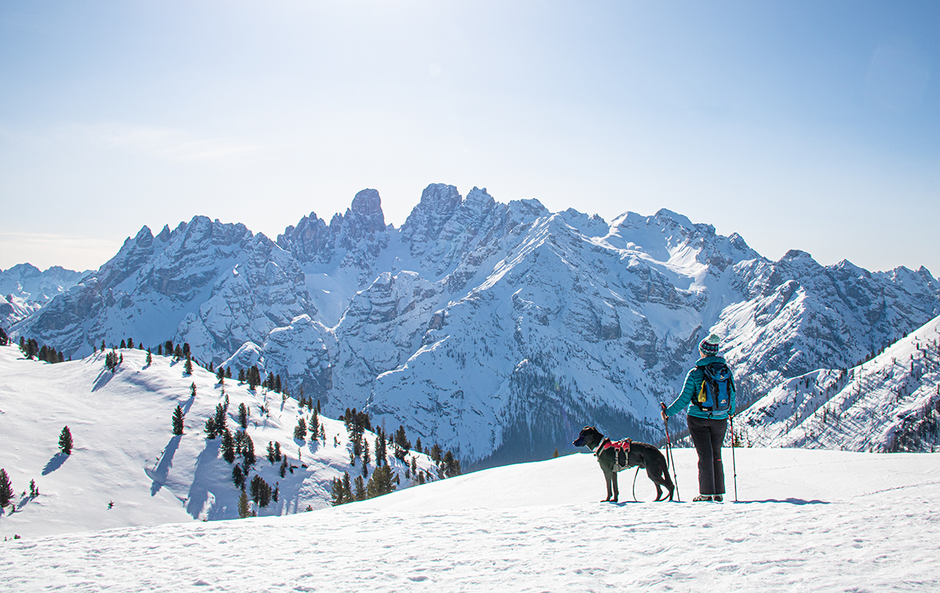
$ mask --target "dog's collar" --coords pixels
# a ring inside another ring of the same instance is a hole
[[[612,441],[608,437],[604,437],[595,449],[593,449],[593,453],[597,456],[604,450],[606,445]]]

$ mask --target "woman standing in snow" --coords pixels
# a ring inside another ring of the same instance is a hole
[[[717,335],[711,334],[699,344],[700,358],[688,373],[682,391],[674,402],[669,406],[662,404],[662,417],[664,421],[688,406],[688,424],[690,435],[698,455],[699,495],[692,501],[722,501],[725,489],[721,450],[729,416],[734,414],[735,403],[733,375],[724,358],[718,355],[720,339]]]

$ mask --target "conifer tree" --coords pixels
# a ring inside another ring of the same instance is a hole
[[[368,498],[373,498],[394,491],[396,487],[393,481],[393,472],[387,464],[373,471],[366,488]]]
[[[288,467],[288,463],[287,458],[285,455],[282,459],[281,464],[279,468],[279,473],[282,478],[284,478],[286,474]]]
[[[13,497],[14,491],[8,475],[5,469],[0,468],[0,508],[4,508],[9,504]]]
[[[257,366],[253,365],[248,372],[247,380],[250,390],[254,391],[261,383],[260,372]]]
[[[243,487],[238,501],[238,512],[240,518],[248,518],[251,514],[249,499]]]
[[[306,423],[303,417],[300,417],[297,425],[294,430],[294,438],[303,441],[306,439],[306,434],[307,430]]]
[[[40,493],[38,487],[37,487],[34,479],[30,481],[30,497],[33,498],[37,497]]]
[[[245,482],[245,478],[244,474],[240,465],[236,464],[233,466],[232,475],[233,481],[236,487],[243,488]]]
[[[146,363],[148,366],[152,364],[152,354],[149,349],[147,350]]]
[[[225,375],[225,371],[224,367],[221,366],[217,368],[216,374],[217,382],[220,384],[224,384]]]
[[[178,436],[183,434],[184,422],[184,414],[182,410],[181,406],[177,405],[173,413],[172,424],[173,430],[173,434]]]
[[[191,398],[195,398],[197,392],[195,383],[193,382],[190,387],[191,391]]]
[[[184,369],[184,373],[187,375],[192,375],[193,371],[193,366],[191,358],[187,355]]]
[[[233,463],[236,457],[235,444],[232,434],[227,428],[222,432],[221,453],[224,460],[229,463]]]
[[[134,348],[134,342],[132,338],[128,338],[127,341],[127,348],[132,349]]]
[[[248,425],[249,415],[249,411],[244,402],[239,404],[238,413],[238,418],[240,426],[244,429],[247,429]]]
[[[60,451],[66,455],[70,455],[73,448],[73,439],[69,428],[66,424],[61,431],[58,443]]]
[[[5,331],[4,331],[2,327],[0,327],[0,346],[4,346],[8,345],[9,341],[9,338]]]
[[[359,501],[365,500],[367,497],[366,491],[364,483],[362,476],[357,476],[354,481],[355,491],[354,495],[356,500]]]
[[[254,449],[253,441],[247,433],[243,433],[242,454],[246,467],[251,467],[256,461],[256,457]]]
[[[216,407],[214,417],[215,428],[217,433],[221,433],[222,431],[227,430],[227,406],[220,403]]]
[[[282,455],[279,442],[275,442],[274,451],[275,462],[276,461],[280,461],[282,457]]]
[[[453,477],[461,474],[461,469],[459,461],[453,455],[451,451],[447,451],[444,456],[442,469],[446,477]]]
[[[275,461],[275,454],[273,442],[269,441],[267,448],[267,458],[272,465]]]
[[[210,417],[206,419],[205,425],[206,439],[210,440],[215,438],[218,434],[215,424],[215,417]]]
[[[124,339],[122,339],[119,346],[120,349],[124,349],[127,348],[126,343]]]

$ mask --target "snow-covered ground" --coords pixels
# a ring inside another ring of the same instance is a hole
[[[936,560],[940,551],[940,453],[871,454],[821,450],[743,448],[725,452],[729,494],[726,503],[690,503],[696,481],[695,456],[689,448],[674,451],[682,503],[653,503],[654,487],[640,474],[633,503],[631,472],[621,473],[621,503],[598,503],[605,496],[603,477],[590,453],[539,462],[505,466],[400,490],[390,495],[337,507],[328,507],[328,481],[349,470],[349,440],[341,422],[326,419],[327,443],[296,442],[291,436],[299,415],[295,400],[225,381],[232,429],[239,403],[251,409],[249,429],[259,460],[251,471],[280,487],[280,502],[259,510],[259,518],[222,520],[237,516],[231,466],[219,457],[218,440],[207,441],[202,426],[224,396],[213,375],[197,367],[191,377],[183,372],[183,363],[156,356],[148,366],[143,351],[123,350],[124,362],[113,375],[105,369],[102,355],[53,365],[23,359],[17,348],[0,348],[0,463],[14,482],[16,511],[0,510],[0,592],[67,591],[764,591],[927,591],[940,589]],[[267,441],[279,442],[296,470],[284,477],[264,458]],[[68,458],[56,453],[59,430],[69,424],[76,448]],[[177,403],[187,410],[184,436],[173,437],[170,418]],[[423,454],[415,462],[425,475],[437,470]],[[23,495],[34,478],[41,496]],[[404,466],[392,461],[405,487]],[[739,502],[733,502],[735,468]]]
[[[321,416],[318,421],[324,428],[325,440],[294,439],[294,429],[302,416],[309,423],[312,412],[298,409],[298,401],[261,388],[253,391],[231,379],[219,384],[214,374],[196,365],[191,376],[184,373],[185,362],[154,354],[149,365],[144,350],[118,349],[123,360],[114,373],[105,368],[105,355],[100,352],[85,359],[55,364],[25,359],[17,346],[0,347],[0,467],[6,470],[16,494],[13,499],[18,511],[0,510],[0,535],[29,537],[172,522],[237,518],[238,488],[233,484],[233,465],[221,458],[221,438],[206,440],[205,422],[227,398],[227,427],[235,433],[239,407],[244,403],[249,413],[247,430],[257,459],[250,472],[279,490],[278,500],[255,510],[259,516],[291,514],[330,506],[332,480],[348,472],[352,481],[362,476],[362,461],[350,466],[350,440],[343,422]],[[390,453],[387,458],[403,489],[415,483],[414,473]],[[416,469],[433,481],[441,478],[433,461],[425,455],[413,453]],[[74,441],[74,451],[68,457],[58,451],[58,439],[63,426],[68,426]],[[289,468],[281,476],[280,463],[267,461],[268,443],[278,443]],[[172,415],[178,404],[185,413],[183,435],[172,434]],[[375,435],[366,431],[365,439],[372,451],[366,482],[375,468]],[[29,483],[34,480],[41,494],[29,497]]]
[[[695,481],[694,454],[688,449],[675,451],[682,503],[652,503],[653,487],[642,474],[637,483],[638,503],[632,502],[630,475],[621,475],[621,504],[600,503],[604,481],[591,454],[578,454],[547,461],[500,467],[405,490],[364,502],[288,516],[164,525],[11,540],[0,543],[0,582],[4,591],[769,591],[933,591],[940,587],[937,559],[940,540],[940,454],[876,454],[786,449],[737,449],[738,503],[689,503]],[[733,500],[731,457],[726,452],[730,496]]]

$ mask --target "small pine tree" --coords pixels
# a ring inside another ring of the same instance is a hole
[[[187,375],[192,375],[193,371],[193,366],[191,358],[187,355],[184,369],[184,373]]]
[[[274,451],[274,455],[275,461],[280,461],[282,457],[282,455],[279,442],[275,442]]]
[[[389,466],[386,464],[375,470],[369,480],[366,488],[368,498],[371,498],[392,492],[396,488],[394,483],[393,472]]]
[[[191,391],[191,395],[190,396],[191,398],[195,398],[197,393],[197,391],[195,383],[193,382],[190,387]]]
[[[146,363],[148,366],[152,364],[152,354],[149,349],[147,350]]]
[[[357,476],[354,481],[355,491],[354,495],[356,500],[359,501],[365,500],[367,498],[365,486],[362,476]]]
[[[298,421],[298,423],[294,430],[294,438],[305,442],[307,430],[306,423],[302,416]]]
[[[30,497],[33,498],[37,497],[40,493],[34,479],[30,481]]]
[[[242,453],[246,467],[252,466],[256,461],[256,456],[252,439],[247,434],[243,432]]]
[[[172,426],[173,434],[178,436],[183,434],[184,422],[184,414],[181,406],[177,405],[173,413]]]
[[[238,417],[239,423],[242,428],[247,429],[248,425],[249,417],[249,411],[247,407],[244,403],[240,403],[238,409]]]
[[[222,432],[221,453],[224,460],[229,463],[233,463],[236,456],[234,438],[229,430],[226,429]]]
[[[14,491],[8,475],[5,469],[0,468],[0,508],[4,508],[9,504],[13,497]]]
[[[66,455],[70,455],[74,446],[72,435],[68,426],[66,424],[61,431],[58,443],[60,451]]]
[[[233,481],[236,487],[243,488],[245,480],[244,474],[240,465],[236,464],[233,466],[232,475]]]
[[[238,502],[238,513],[240,518],[245,518],[250,516],[251,512],[249,499],[243,487]]]
[[[275,461],[275,452],[273,442],[269,441],[267,448],[267,458],[272,465]]]

